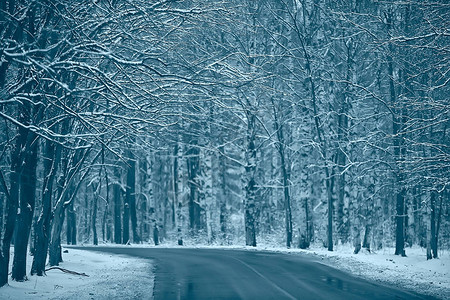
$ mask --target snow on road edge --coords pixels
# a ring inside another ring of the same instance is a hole
[[[0,299],[7,299],[75,299],[79,300],[90,299],[153,299],[153,292],[154,278],[151,260],[138,258],[87,251],[87,250],[68,249],[69,253],[64,253],[64,262],[59,265],[63,268],[80,273],[86,273],[89,277],[68,274],[57,270],[51,270],[47,272],[47,276],[28,276],[29,280],[24,282],[9,281],[9,286],[0,288]],[[28,271],[31,265],[32,257],[27,257]]]
[[[321,261],[330,266],[340,269],[357,276],[383,283],[387,283],[402,288],[414,291],[421,294],[433,296],[442,299],[450,299],[450,257],[449,253],[442,253],[441,259],[426,260],[426,256],[423,249],[414,247],[406,249],[408,257],[402,257],[394,254],[394,249],[384,249],[376,253],[363,252],[355,255],[350,247],[342,247],[336,252],[329,252],[325,249],[321,248],[311,250],[312,254],[325,258]]]

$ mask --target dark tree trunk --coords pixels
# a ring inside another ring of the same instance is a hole
[[[405,242],[404,229],[404,207],[405,189],[402,187],[403,175],[399,165],[402,159],[401,157],[402,149],[402,137],[399,135],[402,130],[401,121],[402,119],[398,112],[401,112],[401,108],[398,102],[395,86],[394,77],[394,62],[392,56],[394,50],[391,44],[388,46],[389,54],[387,57],[388,72],[389,78],[389,88],[390,104],[394,107],[392,111],[392,127],[393,135],[394,157],[397,169],[396,174],[396,186],[395,184],[396,192],[396,240],[395,255],[399,255],[406,256],[404,246]],[[387,24],[388,33],[391,29],[392,21],[393,16],[389,14]]]
[[[292,243],[293,228],[292,227],[292,215],[291,206],[290,191],[289,187],[290,183],[290,173],[288,169],[289,167],[286,162],[284,130],[284,126],[279,123],[278,113],[272,96],[271,101],[273,109],[274,121],[275,128],[276,134],[278,140],[277,149],[280,157],[283,185],[284,198],[285,220],[286,242],[287,248],[290,248]]]
[[[64,151],[61,160],[61,175],[58,179],[57,183],[58,187],[58,196],[57,201],[54,208],[53,217],[51,228],[51,234],[49,248],[49,262],[50,266],[58,266],[61,261],[62,263],[61,245],[61,233],[64,221],[65,213],[65,208],[64,203],[66,199],[65,192],[67,182],[69,158],[68,157],[68,151]]]
[[[37,162],[38,142],[37,135],[26,127],[19,127],[19,136],[23,136],[25,141],[24,146],[21,150],[23,153],[23,158],[19,180],[20,187],[19,204],[16,220],[14,239],[14,255],[12,271],[12,280],[21,281],[27,280],[26,273],[26,262],[29,237],[34,213],[36,192],[36,174]],[[30,102],[26,102],[19,104],[19,114],[18,119],[21,124],[28,125],[39,122],[41,114],[41,105],[36,105],[32,106]],[[34,3],[31,4],[26,12],[26,17],[23,21],[23,28],[28,28],[22,31],[27,34],[27,41],[31,43],[35,42],[35,18],[36,8]],[[29,70],[22,70],[21,73],[22,78],[20,80],[24,83],[22,92],[28,93],[32,90],[34,83],[26,82],[29,75]],[[41,99],[31,99],[39,103]]]
[[[439,210],[437,218],[436,232],[435,241],[434,258],[438,258],[438,252],[439,236],[440,226],[442,217],[443,203],[443,199],[444,195],[442,194],[440,194],[440,201]]]
[[[133,243],[140,243],[140,239],[139,235],[137,231],[137,225],[136,202],[136,161],[134,158],[132,153],[130,151],[129,155],[130,159],[128,161],[127,180],[126,196],[128,204],[129,204],[129,208],[133,238]]]
[[[366,250],[370,252],[370,235],[371,227],[370,225],[366,225],[365,230],[363,242],[362,247],[366,249]]]
[[[37,157],[38,145],[37,136],[26,129],[21,128],[19,131],[25,131],[20,134],[26,135],[28,140],[26,144],[27,144],[24,162],[20,178],[20,201],[19,212],[16,218],[14,249],[14,255],[12,271],[12,280],[21,281],[27,280],[26,273],[26,263],[28,243],[35,205],[36,189],[36,179]],[[32,111],[28,110],[28,114]]]
[[[219,147],[220,156],[219,157],[220,175],[220,179],[221,197],[219,198],[220,204],[219,202],[220,208],[220,215],[219,219],[221,234],[223,241],[228,242],[227,234],[227,230],[228,226],[227,225],[228,220],[227,201],[228,196],[227,187],[227,171],[225,159],[225,147],[223,145]],[[222,138],[219,144],[223,144]]]
[[[54,212],[54,215],[52,227],[51,241],[49,247],[49,262],[50,266],[58,266],[61,261],[62,263],[61,244],[61,233],[64,221],[65,214],[64,199],[60,199],[60,201],[56,204],[56,208]]]
[[[155,245],[159,245],[159,229],[157,223],[155,223],[153,231],[153,237],[154,243]]]
[[[172,227],[175,229],[177,225],[176,214],[176,210],[178,206],[178,195],[179,191],[178,180],[178,170],[179,164],[178,159],[178,155],[179,147],[177,142],[174,147],[173,156],[174,157],[173,162],[173,191],[172,212],[171,219],[172,223]]]
[[[304,201],[305,221],[305,234],[303,239],[304,241],[303,245],[303,249],[309,248],[311,240],[312,236],[312,227],[310,214],[308,202],[308,198],[305,198]]]
[[[73,159],[73,166],[68,173],[68,161],[65,157],[62,163],[63,174],[58,182],[59,188],[58,195],[59,195],[54,214],[52,229],[52,233],[49,251],[49,262],[51,266],[57,266],[62,261],[61,242],[61,235],[65,214],[65,210],[73,201],[81,185],[84,181],[89,172],[89,168],[77,179],[78,181],[74,187],[72,184],[75,178],[87,157],[89,156],[91,148],[75,153]],[[94,158],[91,163],[94,163],[100,154],[100,151]]]
[[[121,195],[120,178],[120,174],[116,167],[114,171],[115,179],[117,181],[113,186],[114,211],[114,241],[117,245],[122,243],[122,234],[121,213],[121,208],[122,204]]]
[[[327,200],[328,208],[328,212],[327,217],[328,221],[327,228],[327,245],[328,251],[333,251],[333,213],[334,209],[333,202],[333,190],[334,182],[333,171],[331,175],[331,178],[327,178],[327,194],[328,202]]]
[[[142,201],[140,202],[141,222],[141,241],[150,241],[150,232],[151,230],[149,222],[150,222],[148,214],[149,198],[148,194],[142,194]],[[147,171],[148,173],[148,165],[147,158],[143,158],[140,170],[142,175],[141,182],[142,190],[149,192],[147,189],[148,188],[147,183],[149,181]]]
[[[358,227],[355,226],[355,232],[356,232],[354,240],[354,254],[358,254],[360,252],[361,248],[361,241],[360,232],[358,228]]]
[[[405,218],[404,203],[405,191],[403,187],[402,186],[401,191],[397,192],[396,199],[396,242],[395,255],[399,255],[406,256],[405,249],[405,241],[404,226]]]
[[[91,223],[93,235],[93,243],[94,245],[98,245],[97,225],[97,221],[98,203],[99,191],[101,183],[99,183],[97,187],[94,187],[94,184],[93,187],[94,191],[93,196],[93,202],[92,221]]]
[[[255,129],[255,116],[248,112],[247,116],[248,124],[246,159],[246,165],[245,169],[247,182],[245,188],[246,193],[246,197],[244,201],[244,207],[245,213],[244,217],[245,227],[245,233],[246,245],[256,247],[256,202],[256,183],[255,179],[256,165],[256,154],[255,137],[254,133]]]
[[[52,196],[54,180],[55,178],[60,157],[60,147],[56,146],[51,141],[46,141],[46,144],[44,156],[44,177],[42,197],[42,210],[36,225],[36,241],[35,245],[36,249],[31,270],[31,275],[43,276],[45,273],[45,265],[47,257],[51,229],[50,225],[52,208]]]
[[[339,229],[339,236],[343,244],[348,242],[350,224],[348,214],[345,209],[345,187],[346,183],[345,172],[347,158],[346,153],[346,146],[348,126],[348,113],[351,101],[351,85],[348,83],[352,81],[353,71],[354,54],[352,41],[349,39],[349,43],[342,43],[346,50],[346,84],[341,99],[342,99],[337,120],[338,146],[336,157],[337,165],[337,226]]]
[[[106,199],[104,211],[102,219],[102,240],[105,241],[111,241],[111,235],[110,220],[109,216],[110,212],[110,190],[108,172],[106,166],[104,167],[105,171]],[[105,164],[105,160],[104,149],[102,149],[102,162],[103,166]]]
[[[24,137],[20,135],[16,138],[15,145],[12,152],[11,157],[10,187],[9,196],[7,193],[6,214],[2,244],[2,249],[0,256],[0,288],[8,283],[9,264],[10,256],[10,247],[13,236],[16,221],[19,193],[19,177],[22,158],[21,157],[21,150],[25,142]]]
[[[130,213],[130,209],[127,197],[124,198],[123,218],[123,229],[122,244],[128,244],[130,240],[129,233]]]
[[[432,193],[431,191],[430,207],[431,211],[431,221],[430,219],[431,227],[431,239],[430,243],[432,255],[432,258],[438,258],[438,238],[440,225],[441,221],[443,200],[443,196],[433,191]],[[437,197],[438,195],[440,200],[439,209],[439,211],[436,205]]]
[[[190,192],[189,193],[188,208],[189,206],[189,227],[192,233],[196,233],[200,226],[200,222],[199,218],[200,214],[198,210],[199,209],[196,204],[198,203],[198,185],[197,178],[200,166],[199,155],[199,148],[195,145],[197,145],[197,141],[191,141],[190,148],[187,152],[188,179],[189,179],[188,183]]]
[[[281,161],[283,177],[284,202],[285,209],[286,243],[287,248],[291,248],[292,238],[292,234],[293,230],[292,225],[292,219],[291,204],[289,188],[290,182],[290,177],[289,173],[286,168],[287,168],[284,157],[284,152],[281,157],[282,157]]]
[[[66,212],[66,216],[67,220],[66,223],[67,243],[69,244],[76,245],[77,243],[77,230],[76,217],[76,213],[74,208],[74,204],[73,202],[67,207]]]

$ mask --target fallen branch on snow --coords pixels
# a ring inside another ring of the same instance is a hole
[[[90,276],[84,273],[80,273],[73,271],[68,270],[60,267],[51,267],[47,269],[45,269],[46,272],[50,270],[56,269],[61,271],[65,273],[73,274],[74,275],[78,275],[88,277]]]

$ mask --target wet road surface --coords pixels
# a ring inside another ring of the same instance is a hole
[[[176,248],[139,248],[82,247],[78,248],[148,258],[154,260],[155,270],[155,279],[154,296],[155,300],[183,299],[187,300],[218,299],[246,299],[253,300],[278,299],[326,300],[353,299],[403,299],[407,300],[422,299],[436,299],[393,287],[365,280],[322,264],[309,256],[300,254],[292,255],[279,253],[233,250]]]

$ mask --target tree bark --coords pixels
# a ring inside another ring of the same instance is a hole
[[[190,147],[186,154],[187,156],[188,174],[189,196],[188,204],[189,212],[189,226],[191,234],[195,234],[200,228],[200,215],[198,199],[198,172],[200,171],[199,150],[197,146],[197,142],[195,139],[190,142]]]
[[[139,235],[137,231],[137,225],[136,202],[136,161],[133,155],[130,150],[129,155],[128,165],[129,165],[127,172],[127,180],[126,197],[129,204],[130,215],[131,219],[131,223],[133,238],[133,243],[140,243],[140,239]]]
[[[327,175],[326,183],[327,189],[327,196],[328,200],[327,203],[328,207],[327,220],[328,220],[327,225],[327,245],[328,251],[333,251],[333,213],[334,209],[333,202],[333,192],[334,180],[333,173],[332,171],[331,178]],[[326,167],[327,169],[328,171],[328,167]]]
[[[255,222],[256,212],[256,182],[255,180],[256,164],[255,128],[255,116],[251,112],[247,112],[247,120],[248,124],[246,158],[246,165],[245,169],[247,182],[245,188],[246,193],[246,197],[244,201],[244,205],[245,215],[244,214],[245,229],[246,245],[256,247],[256,226]]]
[[[67,220],[66,223],[67,243],[72,245],[76,245],[77,243],[77,230],[76,217],[76,213],[74,208],[74,204],[73,202],[67,207],[66,212],[66,216]]]
[[[37,136],[29,131],[30,130],[22,128],[18,130],[23,131],[22,134],[27,136],[26,148],[24,148],[25,154],[24,162],[20,177],[20,186],[19,209],[16,221],[14,248],[14,255],[12,271],[12,279],[16,281],[22,281],[27,280],[26,273],[26,263],[28,243],[35,205],[36,191],[36,177],[37,159],[38,145]],[[30,113],[31,108],[29,108],[28,113]]]
[[[116,168],[114,169],[115,181],[117,181],[113,184],[113,188],[114,210],[114,241],[117,245],[122,243],[122,231],[121,212],[122,200],[121,195],[120,178],[120,174],[119,170]]]
[[[15,227],[19,194],[19,181],[22,156],[22,152],[21,150],[25,142],[24,137],[18,134],[11,156],[10,188],[10,189],[7,195],[6,214],[2,244],[2,250],[0,254],[0,288],[8,283],[8,279],[10,255],[10,247]]]
[[[35,245],[36,249],[31,270],[31,275],[43,276],[45,273],[45,265],[47,257],[51,227],[52,198],[53,186],[60,158],[60,147],[47,140],[46,143],[44,157],[44,179],[42,197],[42,210],[36,225],[36,241]]]
[[[97,223],[98,201],[99,195],[99,191],[101,187],[101,182],[96,186],[93,185],[94,192],[93,190],[93,202],[92,221],[91,223],[93,235],[93,245],[98,245]]]
[[[124,201],[123,212],[123,225],[122,240],[122,244],[128,244],[130,241],[129,232],[130,214],[129,197],[128,199],[125,195]]]

